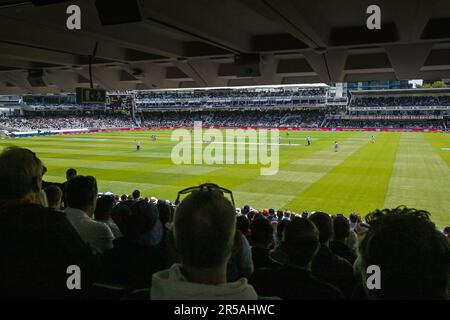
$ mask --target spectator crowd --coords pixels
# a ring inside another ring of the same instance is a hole
[[[135,97],[136,101],[136,105],[140,108],[190,108],[194,107],[201,108],[221,108],[230,107],[251,108],[301,106],[325,105],[326,92],[326,88],[290,87],[271,88],[264,88],[220,89],[193,89],[162,91],[145,91],[137,92]]]
[[[357,97],[351,100],[350,107],[391,107],[395,106],[410,107],[439,106],[450,106],[450,96],[444,95],[441,96],[437,95],[409,95],[405,96],[371,96]]]
[[[29,115],[18,117],[0,117],[0,124],[1,126],[19,131],[52,130],[77,129],[85,128],[89,129],[94,128],[118,128],[133,127],[134,125],[132,118],[128,115],[121,115],[117,114],[113,115],[104,114],[98,115],[90,115],[86,114],[78,115],[73,114],[67,115],[56,115],[49,114],[45,115]]]
[[[204,125],[209,126],[232,127],[268,127],[273,128],[292,127],[319,128],[324,119],[326,114],[326,110],[305,109],[307,110],[292,110],[288,111],[274,110],[259,110],[217,111],[199,111],[195,112],[187,111],[181,111],[147,112],[142,114],[142,120],[141,125],[145,127],[158,127],[193,126],[195,121],[202,121]]]
[[[330,215],[323,212],[299,213],[270,209],[257,210],[247,205],[236,209],[231,191],[209,183],[180,191],[175,204],[160,199],[143,197],[137,189],[130,195],[115,196],[109,193],[99,194],[95,177],[79,175],[75,169],[67,169],[66,182],[58,184],[45,181],[46,167],[33,151],[20,148],[6,148],[0,155],[0,291],[1,298],[76,299],[211,299],[253,300],[260,299],[447,299],[449,295],[450,247],[447,228],[441,232],[433,223],[428,212],[405,207],[373,211],[363,218],[353,212],[348,219],[342,215]],[[74,265],[82,271],[80,290],[68,290],[67,269]],[[373,289],[367,269],[377,265],[381,271],[381,286]]]

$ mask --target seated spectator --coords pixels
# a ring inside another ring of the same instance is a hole
[[[60,210],[61,208],[63,193],[61,189],[61,188],[56,185],[49,185],[49,186],[44,189],[44,190],[46,194],[48,203],[48,207],[54,210]]]
[[[250,235],[252,255],[253,265],[255,270],[262,268],[275,268],[281,266],[269,257],[269,252],[273,248],[274,242],[274,234],[273,229],[269,221],[265,219],[259,219],[251,223],[250,228]]]
[[[173,220],[173,209],[170,205],[166,200],[158,200],[156,204],[159,213],[159,217],[162,224],[165,225],[172,222]]]
[[[443,232],[444,236],[449,237],[450,229],[450,227],[448,226],[444,228]]]
[[[276,236],[277,242],[281,242],[282,240],[284,229],[285,228],[289,221],[287,220],[280,220],[277,225]]]
[[[252,210],[249,211],[246,216],[247,216],[247,217],[249,221],[249,222],[253,221],[254,217],[258,212],[252,209]]]
[[[47,208],[49,207],[47,197],[45,191],[41,189],[39,193],[38,194],[36,204],[37,204],[43,207]]]
[[[227,282],[233,282],[237,281],[242,278],[249,278],[254,270],[252,258],[252,254],[250,245],[246,237],[237,229],[235,235],[235,240],[231,256],[229,259],[227,269]]]
[[[92,218],[95,210],[97,199],[97,192],[98,194],[96,179],[90,176],[77,176],[70,180],[69,180],[66,191],[67,204],[68,206],[65,210],[67,217],[77,231],[84,242],[90,246],[93,253],[96,254],[101,254],[106,250],[112,248],[114,236],[110,228],[104,223],[96,221]]]
[[[243,215],[247,215],[250,211],[250,207],[249,205],[245,205],[241,210],[241,214]]]
[[[287,261],[287,257],[282,243],[283,235],[284,230],[289,223],[289,220],[281,219],[278,223],[277,227],[275,241],[276,239],[276,244],[275,248],[271,250],[269,254],[271,259],[281,265],[285,265]]]
[[[359,247],[359,258],[356,264],[360,264],[361,276],[365,284],[368,276],[366,272],[368,266],[373,265],[379,266],[381,273],[381,289],[369,291],[365,285],[367,296],[372,299],[414,299],[449,299],[450,245],[448,239],[437,231],[434,224],[430,221],[428,212],[404,207],[393,209],[378,210],[365,218],[371,226]],[[379,216],[373,220],[375,214]]]
[[[269,211],[269,218],[271,222],[274,218],[275,220],[275,212],[273,208],[269,208],[268,213]]]
[[[43,180],[42,181],[42,189],[44,189],[51,185],[52,185],[54,184]],[[44,165],[43,168],[43,177],[44,179],[44,175],[47,173],[47,169]]]
[[[278,210],[276,213],[276,216],[279,223],[282,219],[284,215],[283,211],[282,210]]]
[[[173,240],[180,257],[181,264],[174,264],[170,269],[153,274],[151,293],[151,299],[192,299],[196,300],[209,299],[253,300],[258,298],[254,288],[248,284],[245,278],[232,283],[227,283],[227,262],[231,255],[235,236],[235,208],[224,196],[222,192],[208,184],[200,186],[198,191],[193,192],[183,200],[176,210],[173,233]]]
[[[77,176],[77,170],[73,168],[69,168],[66,172],[66,180],[65,182],[61,184],[61,189],[63,193],[63,196],[64,208],[67,207],[66,192],[68,182],[72,179]]]
[[[134,190],[132,194],[132,200],[138,201],[140,198],[140,191],[138,190]]]
[[[354,278],[352,265],[346,260],[333,253],[329,248],[329,244],[333,230],[331,217],[327,214],[322,212],[314,212],[309,218],[315,225],[319,231],[320,248],[312,263],[312,272],[316,277],[335,286],[342,291],[346,298],[352,295],[356,283]]]
[[[236,222],[236,229],[240,231],[246,238],[249,232],[249,228],[250,224],[248,219],[246,216],[242,215],[236,217],[237,221]]]
[[[355,261],[357,256],[353,249],[346,245],[346,241],[350,234],[350,225],[348,220],[344,217],[340,215],[333,219],[333,241],[330,242],[329,247],[331,251],[342,258],[346,259],[352,266]]]
[[[166,245],[167,243],[167,239],[170,228],[173,221],[173,210],[174,208],[170,206],[168,202],[164,200],[158,200],[156,206],[158,210],[159,214],[159,219],[161,222],[163,229],[163,236],[162,245]]]
[[[167,267],[167,259],[165,250],[159,246],[162,238],[162,225],[159,219],[158,210],[153,204],[141,200],[137,202],[133,201],[125,202],[118,204],[114,209],[114,216],[123,215],[119,223],[119,227],[123,237],[114,240],[114,247],[106,251],[103,258],[105,275],[106,280],[131,288],[148,288],[151,281],[152,274]]]
[[[85,294],[93,281],[97,267],[96,262],[89,249],[80,238],[76,231],[68,221],[63,213],[55,214],[52,210],[36,205],[38,196],[41,191],[41,182],[43,171],[43,165],[39,158],[34,153],[27,149],[17,148],[7,148],[0,155],[0,249],[2,253],[0,260],[0,299],[54,299],[77,298]],[[84,271],[81,280],[81,290],[68,290],[66,284],[67,276],[67,268],[71,265],[77,265]]]
[[[97,202],[94,215],[94,219],[99,222],[107,224],[111,230],[114,236],[114,238],[118,238],[122,236],[122,234],[116,224],[113,220],[111,216],[112,211],[115,205],[115,201],[114,196],[108,195],[103,195],[97,199]]]
[[[311,272],[311,264],[314,257],[318,251],[320,246],[319,237],[319,232],[312,222],[307,219],[299,218],[294,218],[287,225],[284,234],[284,239],[283,244],[287,257],[287,265],[274,269],[263,268],[255,271],[251,278],[250,282],[261,296],[275,296],[285,299],[293,300],[320,299],[343,299],[342,293],[335,287],[314,277]]]

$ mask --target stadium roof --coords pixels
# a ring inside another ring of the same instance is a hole
[[[96,85],[108,90],[125,90],[163,88],[210,87],[256,85],[408,79],[450,79],[450,1],[438,0],[348,0],[344,1],[328,0],[315,1],[297,0],[191,0],[127,0],[127,8],[115,8],[112,0],[46,1],[0,0],[0,93],[10,94],[71,91],[76,87],[89,85],[88,60],[97,42],[98,48],[93,63],[93,80]],[[366,27],[367,7],[375,3],[381,7],[382,30],[370,30]],[[67,6],[77,4],[81,9],[81,30],[67,30]],[[139,3],[138,14],[132,10],[132,3]],[[44,70],[42,75],[38,72],[28,72],[35,69]],[[53,2],[57,4],[35,6]]]

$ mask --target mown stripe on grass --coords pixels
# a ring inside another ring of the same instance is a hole
[[[309,187],[292,201],[284,207],[295,209],[293,210],[323,211],[331,213],[342,213],[347,214],[353,211],[364,213],[380,207],[383,205],[385,193],[388,187],[400,134],[394,133],[382,133],[377,135],[377,141],[374,145],[363,138],[360,147],[343,159],[342,163],[332,168],[318,181]]]
[[[428,141],[425,134],[402,133],[395,162],[392,176],[388,191],[387,190],[384,206],[389,208],[401,205],[429,211],[432,215],[432,220],[437,224],[441,226],[450,225],[450,171],[448,165]]]
[[[315,143],[314,147],[305,147],[300,158],[299,153],[290,154],[290,158],[284,155],[289,160],[281,166],[277,174],[270,176],[259,176],[255,179],[247,182],[234,189],[238,192],[257,193],[264,194],[268,199],[277,198],[278,208],[284,207],[292,202],[299,194],[317,181],[333,168],[333,164],[337,165],[343,161],[362,146],[366,142],[358,141],[352,141],[353,137],[360,135],[356,133],[343,133],[340,138],[341,146],[341,151],[336,153],[334,151],[333,139],[324,140]],[[330,167],[329,163],[322,165],[321,162],[324,158],[329,156],[333,157],[335,161]],[[288,207],[293,210],[298,210],[293,207]],[[283,199],[284,203],[279,202]],[[260,201],[259,198],[254,200]]]

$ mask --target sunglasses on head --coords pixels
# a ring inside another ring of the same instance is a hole
[[[179,191],[177,197],[175,201],[175,205],[179,206],[180,202],[180,197],[183,195],[189,194],[196,191],[201,192],[206,192],[219,191],[223,193],[221,194],[226,194],[230,196],[231,203],[233,204],[233,207],[235,207],[235,204],[233,195],[232,191],[214,184],[210,183],[206,183],[201,185],[187,188],[184,189]]]

